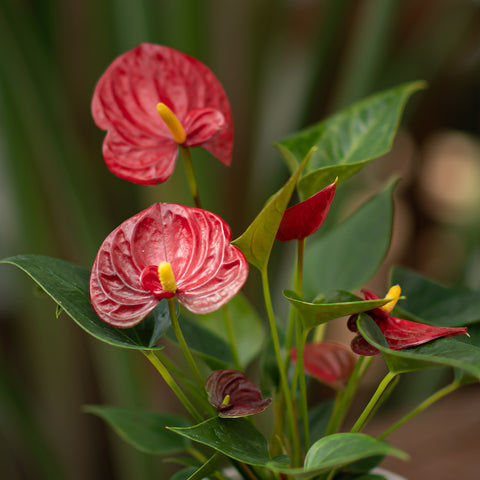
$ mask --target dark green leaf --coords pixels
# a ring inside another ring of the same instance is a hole
[[[17,255],[0,261],[0,263],[9,263],[18,267],[30,276],[59,306],[63,310],[82,328],[96,338],[111,345],[127,348],[144,350],[158,348],[155,344],[158,339],[170,325],[167,302],[161,302],[158,306],[143,322],[132,328],[122,329],[111,326],[102,321],[96,314],[91,305],[89,297],[89,283],[90,271],[62,260],[50,257],[38,255]]]
[[[204,464],[189,476],[187,480],[200,480],[205,479],[207,475],[215,471],[216,469],[216,465],[219,459],[219,454],[215,453],[211,458],[207,460]]]
[[[411,317],[418,319],[423,323],[439,326],[464,326],[480,321],[480,292],[462,288],[448,288],[435,283],[412,271],[404,268],[397,267],[392,271],[391,283],[401,285],[402,293],[407,298],[398,304],[399,310],[408,314],[401,318]]]
[[[384,442],[364,434],[354,433],[339,433],[337,434],[329,435],[315,442],[307,453],[304,464],[304,468],[289,469],[285,468],[279,469],[275,466],[271,465],[266,465],[273,470],[285,473],[299,479],[309,479],[316,475],[329,470],[344,466],[362,459],[371,457],[387,455],[392,455],[402,459],[407,459],[408,455]]]
[[[192,467],[188,467],[186,468],[181,470],[174,475],[170,480],[188,480],[190,476],[196,472],[198,468]]]
[[[213,369],[227,368],[233,364],[233,360],[231,350],[229,344],[223,340],[220,336],[212,332],[201,323],[201,317],[192,320],[182,314],[179,318],[181,329],[187,343],[190,349],[200,355],[209,366]],[[172,341],[177,343],[176,336],[171,328],[167,333],[167,337]]]
[[[86,412],[91,413],[100,417],[104,420],[126,441],[139,450],[151,454],[173,454],[182,452],[189,446],[189,442],[184,438],[178,436],[169,431],[166,427],[175,426],[182,426],[189,425],[188,420],[178,415],[150,412],[138,409],[128,409],[109,406],[99,406],[90,405],[83,407]]]
[[[187,428],[169,428],[173,431],[192,440],[208,446],[236,460],[250,465],[263,466],[269,463],[280,468],[285,463],[270,459],[268,452],[268,446],[266,440],[260,432],[247,419],[223,419],[217,417],[206,421],[200,424]]]
[[[299,311],[301,320],[305,328],[309,329],[334,319],[370,310],[382,306],[389,301],[385,299],[371,300],[362,300],[355,296],[346,292],[341,292],[343,298],[347,298],[351,301],[334,302],[324,301],[311,303],[300,300],[294,291],[286,290],[282,293],[295,307]]]
[[[318,149],[305,169],[298,185],[299,190],[303,198],[309,197],[339,176],[339,185],[359,170],[369,161],[382,155],[390,150],[394,137],[399,125],[401,115],[408,99],[413,93],[425,87],[425,82],[411,82],[377,94],[357,103],[327,119],[312,126],[278,143],[292,152],[297,159],[303,158],[313,145]]]
[[[262,272],[266,269],[271,251],[275,240],[277,231],[283,216],[284,212],[287,207],[301,172],[307,162],[310,158],[311,153],[307,150],[305,157],[296,170],[282,188],[268,200],[266,204],[244,233],[232,242],[235,245],[243,252],[249,263],[255,266]]]
[[[305,250],[304,285],[304,296],[314,298],[318,293],[333,289],[352,290],[362,285],[374,275],[381,264],[388,250],[390,244],[393,218],[393,201],[392,197],[395,183],[391,183],[386,189],[375,196],[363,205],[351,216],[314,242],[309,242]]]
[[[361,314],[357,322],[359,330],[363,337],[370,343],[379,349],[389,369],[393,373],[400,373],[443,366],[448,366],[460,369],[477,378],[480,379],[480,348],[452,338],[442,338],[419,346],[397,351],[390,349],[381,331],[374,321],[367,315]]]
[[[241,365],[245,367],[259,354],[265,337],[265,328],[261,318],[245,296],[240,293],[231,300],[226,307],[230,316],[232,324],[239,357]],[[227,343],[229,343],[229,339],[225,322],[223,308],[210,314],[196,316],[196,323],[203,326],[217,335]],[[185,312],[185,315],[193,318],[193,314]]]

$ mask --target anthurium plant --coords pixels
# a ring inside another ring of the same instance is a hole
[[[198,60],[165,46],[142,44],[115,59],[99,80],[92,99],[92,116],[97,126],[106,131],[102,152],[106,165],[115,176],[142,185],[162,184],[172,175],[179,153],[185,163],[186,182],[194,207],[171,202],[154,204],[112,228],[88,270],[63,260],[37,255],[19,255],[1,260],[26,272],[57,304],[57,313],[63,311],[87,333],[112,346],[144,355],[179,400],[176,413],[124,409],[119,406],[86,406],[85,410],[104,419],[136,449],[177,459],[180,467],[171,480],[226,479],[382,479],[374,470],[387,454],[406,459],[407,455],[385,441],[389,434],[446,394],[480,378],[480,347],[474,331],[480,319],[480,292],[442,287],[405,268],[394,268],[386,293],[361,290],[382,264],[391,239],[394,181],[375,193],[348,218],[321,228],[340,189],[348,189],[348,179],[390,149],[408,98],[425,85],[421,82],[407,83],[377,94],[276,143],[278,151],[292,175],[276,192],[267,192],[269,199],[241,236],[233,240],[230,228],[221,217],[202,208],[193,166],[195,149],[203,148],[228,167],[233,153],[233,122],[227,95],[212,71]],[[362,432],[402,373],[445,366],[452,370],[452,382],[429,397],[376,438]],[[372,360],[384,361],[387,372],[352,426],[344,422]],[[292,260],[291,277],[284,285],[272,284],[269,272],[271,252],[276,242],[295,242],[297,255]],[[355,335],[349,346],[324,339],[327,322],[344,322]],[[264,303],[254,307],[242,290],[250,271],[259,270]],[[326,399],[309,397],[309,387],[318,380],[333,391]],[[273,301],[272,288],[281,288],[287,313],[283,319]]]

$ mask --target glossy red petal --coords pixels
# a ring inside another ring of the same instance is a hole
[[[377,324],[385,337],[385,338],[391,350],[399,350],[424,344],[437,339],[459,335],[466,333],[467,327],[441,327],[433,326],[395,317],[389,314],[380,308],[377,308],[367,312]],[[358,335],[352,340],[351,347],[354,352],[361,355],[376,355],[380,354],[379,350],[369,344],[361,335]],[[373,293],[367,290],[362,290],[366,300],[377,299],[378,297]]]
[[[210,69],[196,59],[168,47],[143,43],[118,57],[106,70],[97,84],[92,101],[92,115],[97,126],[108,131],[104,144],[103,151],[107,165],[114,174],[133,182],[143,184],[159,183],[168,179],[174,168],[178,147],[157,111],[157,103],[165,103],[183,124],[188,127],[186,144],[202,146],[225,164],[230,165],[233,145],[233,125],[230,107],[223,88]]]
[[[244,374],[235,370],[218,370],[213,372],[207,379],[205,386],[208,396],[209,402],[217,409],[220,417],[228,417],[233,418],[256,414],[261,412],[269,406],[272,400],[268,398],[263,399],[259,388]]]
[[[166,203],[157,203],[124,222],[107,237],[100,248],[93,266],[90,281],[90,296],[93,307],[102,320],[118,327],[129,327],[141,321],[158,303],[163,298],[169,298],[174,294],[163,291],[158,276],[157,266],[164,261],[169,262],[176,279],[177,287],[176,295],[181,303],[194,313],[209,313],[219,308],[239,292],[248,275],[248,265],[241,251],[229,243],[231,236],[230,228],[221,218],[210,212],[201,209]]]
[[[277,232],[276,238],[281,241],[287,241],[297,239],[303,239],[316,232],[324,222],[327,216],[335,194],[337,181],[329,185],[316,194],[306,200],[295,205],[289,208],[285,211],[279,228]]]
[[[304,347],[304,352],[303,356],[305,373],[316,378],[320,381],[336,389],[344,388],[353,371],[356,361],[355,357],[347,347],[339,343],[331,341],[321,341],[323,342],[306,343]],[[297,348],[291,350],[291,359],[294,364],[297,360]]]

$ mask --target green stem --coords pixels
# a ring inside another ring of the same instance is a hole
[[[280,343],[274,315],[269,286],[267,272],[265,268],[262,272],[262,282],[265,304],[270,327],[275,354],[281,382],[281,386],[286,405],[287,415],[293,447],[293,462],[294,466],[299,466],[300,462],[300,443],[299,434],[293,408],[292,396],[290,391],[285,367],[282,359]]]
[[[452,383],[430,396],[426,400],[421,403],[413,410],[402,418],[392,426],[380,435],[379,434],[378,439],[382,440],[388,436],[399,427],[424,410],[443,397],[459,388],[462,384],[459,382],[452,382]]]
[[[180,150],[183,156],[187,179],[192,196],[196,207],[201,209],[201,205],[197,184],[194,173],[192,160],[189,148],[181,145],[179,145]]]
[[[185,450],[195,459],[204,464],[208,461],[208,458],[206,457],[200,452],[196,449],[192,447],[190,447]],[[228,478],[223,475],[220,471],[217,471],[213,473],[213,475],[220,480],[228,480]]]
[[[143,351],[143,353],[161,375],[167,384],[169,386],[186,409],[196,421],[200,422],[204,421],[202,417],[188,399],[182,391],[168,371],[163,364],[158,358],[153,351]]]
[[[340,393],[337,397],[333,411],[326,431],[326,435],[332,434],[337,432],[341,426],[357,390],[359,385],[374,357],[369,357],[361,356],[358,360],[348,382],[347,386],[344,391]]]
[[[177,339],[184,355],[194,375],[196,380],[202,391],[204,390],[204,380],[189,349],[182,332],[179,324],[177,315],[176,313],[174,297],[168,299],[168,303],[171,323]]]
[[[369,402],[355,424],[354,425],[351,430],[351,433],[355,433],[360,431],[363,427],[367,421],[372,411],[392,380],[396,377],[396,373],[388,372],[379,385],[377,389]]]
[[[222,308],[223,317],[229,340],[232,355],[235,369],[241,371],[243,371],[239,358],[232,322],[229,310],[228,305],[224,305]]]

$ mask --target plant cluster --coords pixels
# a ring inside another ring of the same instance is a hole
[[[109,345],[140,351],[153,365],[184,407],[185,415],[142,411],[109,406],[87,406],[86,410],[105,419],[131,444],[142,451],[174,457],[183,467],[172,479],[228,478],[227,462],[243,479],[382,479],[374,470],[386,454],[406,458],[405,454],[383,440],[394,430],[441,397],[480,378],[480,352],[474,326],[480,319],[480,295],[475,291],[442,287],[411,271],[395,267],[391,277],[392,287],[383,298],[364,289],[361,296],[354,294],[376,273],[388,249],[392,230],[394,181],[340,223],[333,222],[317,234],[335,201],[337,191],[360,169],[390,149],[403,110],[410,95],[424,86],[422,82],[410,83],[379,93],[277,143],[292,176],[270,198],[242,235],[232,241],[230,228],[221,217],[202,208],[191,155],[193,147],[203,148],[228,167],[233,151],[233,121],[226,93],[212,71],[196,59],[164,46],[142,44],[115,59],[96,84],[91,111],[98,127],[106,131],[102,152],[107,166],[119,178],[142,185],[155,185],[169,180],[181,152],[194,207],[173,203],[155,203],[117,226],[101,244],[90,271],[59,259],[35,255],[20,255],[1,260],[23,269],[57,304],[57,315],[63,310],[85,331]],[[452,367],[453,380],[376,438],[361,432],[386,396],[392,392],[401,374],[436,367]],[[290,307],[287,319],[276,317],[268,271],[274,242],[296,242],[297,253],[292,270],[292,283],[282,292]],[[383,358],[388,372],[349,431],[344,432],[344,421],[363,377],[374,358]],[[264,299],[264,311],[258,312],[241,291],[252,266],[259,271]],[[349,346],[323,339],[327,322],[346,321],[356,335]],[[308,400],[308,386],[318,380],[335,391],[334,399]],[[177,362],[163,350],[166,339],[180,348],[186,361]],[[288,207],[295,190],[300,202]]]

